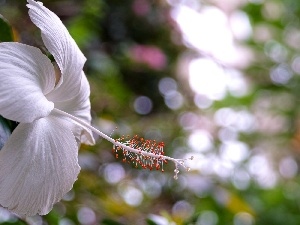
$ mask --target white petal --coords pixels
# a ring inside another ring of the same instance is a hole
[[[29,15],[32,21],[35,25],[41,29],[42,35],[43,40],[45,45],[49,51],[54,57],[61,71],[62,75],[60,80],[57,86],[57,90],[51,94],[59,97],[63,100],[67,100],[71,98],[78,93],[80,86],[81,78],[80,74],[83,68],[86,59],[76,44],[74,40],[70,35],[66,28],[61,21],[55,14],[45,7],[40,3],[32,0],[28,0]]]
[[[8,141],[0,152],[0,204],[4,207],[21,216],[30,216],[38,214],[45,215],[52,209],[53,205],[57,202],[72,188],[73,184],[77,178],[80,168],[78,164],[78,149],[72,132],[58,119],[49,115],[48,117],[40,119],[29,124],[19,124]]]
[[[0,43],[0,114],[8,119],[20,122],[31,122],[36,119],[49,115],[54,106],[54,103],[48,101],[44,95],[53,90],[55,83],[55,77],[53,65],[52,65],[50,60],[37,48],[18,43],[13,43]]]
[[[55,103],[55,108],[57,108],[74,116],[75,116],[80,119],[89,124],[91,124],[91,107],[89,98],[90,94],[90,87],[87,79],[83,71],[82,72],[81,76],[82,75],[80,91],[78,93],[75,97],[67,101],[60,102],[58,99],[50,99],[54,101]],[[93,145],[95,142],[91,131],[87,129],[83,129],[82,127],[77,125],[74,121],[71,121],[72,126],[72,130],[75,136],[80,143],[84,143],[86,144]],[[69,120],[68,118],[64,118],[65,120]]]

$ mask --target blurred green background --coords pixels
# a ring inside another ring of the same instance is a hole
[[[43,217],[38,216],[22,221],[5,210],[0,208],[0,223],[5,224],[72,225],[76,224],[135,225],[222,225],[226,224],[241,225],[292,225],[300,224],[300,178],[299,174],[300,134],[299,100],[300,92],[300,1],[293,0],[77,0],[49,1],[45,0],[44,5],[56,13],[61,19],[87,58],[84,69],[90,82],[93,125],[107,134],[117,138],[123,135],[136,135],[165,142],[165,154],[177,158],[187,158],[193,155],[195,160],[188,162],[191,172],[180,171],[178,180],[173,180],[174,166],[170,163],[164,167],[165,172],[140,170],[116,160],[111,152],[111,144],[99,138],[95,146],[81,146],[79,160],[82,170],[72,190],[49,214]],[[38,29],[33,25],[28,16],[25,0],[0,0],[0,13],[6,20],[0,20],[0,41],[12,41],[9,23],[13,29],[13,40],[45,49]],[[1,118],[0,135],[0,148],[4,144],[15,124]]]

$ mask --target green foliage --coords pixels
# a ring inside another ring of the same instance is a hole
[[[103,225],[124,225],[120,223],[113,220],[108,219],[104,219],[102,222]]]
[[[6,42],[13,41],[13,34],[12,29],[10,25],[8,23],[1,15],[0,13],[0,32],[1,30],[0,38],[0,42]]]

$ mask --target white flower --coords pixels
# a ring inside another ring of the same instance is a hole
[[[0,151],[0,205],[21,216],[44,215],[50,211],[55,203],[59,201],[72,187],[80,170],[78,163],[78,148],[81,143],[94,144],[92,131],[114,144],[113,148],[115,156],[124,155],[123,161],[133,162],[137,167],[152,169],[163,169],[163,163],[169,160],[175,162],[174,179],[178,178],[178,165],[182,166],[189,170],[184,164],[186,159],[175,159],[164,155],[163,149],[164,144],[134,136],[129,141],[124,137],[115,140],[91,126],[90,103],[89,97],[90,89],[87,79],[82,69],[86,59],[58,17],[39,2],[28,0],[29,15],[33,23],[40,28],[43,41],[47,49],[53,56],[56,62],[55,67],[51,62],[40,50],[34,47],[18,43],[0,43],[0,115],[8,119],[19,122],[19,124],[3,147]]]
[[[53,56],[58,66],[56,71],[50,60],[37,48],[19,43],[0,43],[0,114],[6,118],[20,123],[14,131],[0,152],[0,205],[21,216],[29,216],[37,214],[46,215],[52,208],[72,187],[80,170],[78,163],[78,147],[80,143],[94,144],[94,140],[89,130],[83,128],[68,117],[59,113],[61,110],[76,117],[89,124],[91,120],[89,95],[90,91],[88,82],[82,69],[86,59],[58,17],[39,2],[28,0],[29,15],[33,23],[40,28],[43,41],[48,50]]]

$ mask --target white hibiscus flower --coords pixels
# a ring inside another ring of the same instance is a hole
[[[80,170],[78,163],[78,145],[82,143],[93,144],[94,140],[89,130],[85,130],[66,117],[55,112],[54,108],[62,110],[77,117],[89,124],[91,120],[89,95],[90,91],[88,82],[82,69],[86,59],[58,17],[39,2],[28,0],[29,15],[34,24],[41,29],[43,42],[56,61],[59,69],[55,75],[55,69],[50,60],[37,48],[19,43],[0,43],[0,114],[8,119],[20,122],[0,152],[0,205],[20,215],[47,214],[52,208],[54,203],[60,200],[72,187]]]
[[[172,158],[163,155],[164,143],[158,143],[135,136],[127,142],[124,137],[115,140],[91,126],[90,103],[89,97],[90,93],[90,87],[82,68],[86,59],[58,17],[39,2],[32,0],[27,0],[30,18],[35,25],[40,28],[43,42],[56,61],[55,65],[37,48],[19,43],[0,43],[0,115],[8,119],[20,122],[0,152],[0,205],[21,216],[44,215],[50,211],[55,203],[59,201],[72,187],[77,178],[80,168],[78,164],[78,148],[81,143],[94,144],[92,131],[96,133],[113,144],[116,157],[121,153],[124,157],[124,161],[128,160],[143,168],[163,169],[163,163],[170,159],[176,164],[175,175],[177,180],[178,165],[184,166],[185,160]]]

